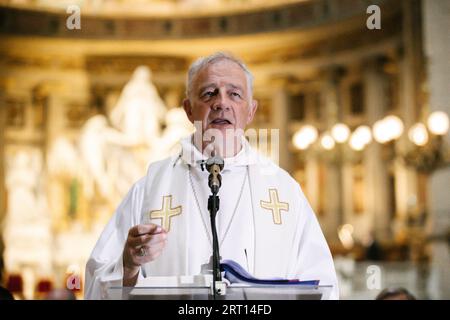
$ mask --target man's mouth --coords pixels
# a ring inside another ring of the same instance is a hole
[[[226,125],[233,124],[228,119],[222,118],[219,118],[215,119],[211,121],[210,120],[210,124],[217,125]]]

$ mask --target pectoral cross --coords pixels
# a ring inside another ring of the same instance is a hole
[[[285,202],[280,202],[278,196],[277,190],[275,189],[269,189],[270,202],[269,200],[269,202],[261,200],[260,203],[261,207],[265,209],[273,211],[272,212],[274,224],[282,224],[281,215],[281,210],[289,211],[289,204]]]
[[[149,212],[150,219],[161,219],[161,225],[167,232],[170,231],[171,223],[171,218],[175,216],[180,215],[182,211],[182,207],[178,206],[174,208],[172,208],[172,197],[171,195],[169,196],[163,196],[162,204],[162,208],[159,210],[154,210]]]

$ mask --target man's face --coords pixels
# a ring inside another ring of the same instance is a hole
[[[188,99],[183,102],[187,116],[192,123],[195,121],[202,121],[202,126],[203,132],[209,129],[219,129],[225,137],[226,130],[235,130],[240,129],[243,131],[248,124],[252,121],[257,107],[257,102],[251,99],[245,74],[238,64],[228,60],[222,60],[206,67],[201,70],[193,80],[192,90]]]

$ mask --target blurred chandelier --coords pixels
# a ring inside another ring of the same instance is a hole
[[[375,122],[371,128],[366,125],[359,126],[352,132],[346,124],[342,123],[337,123],[329,130],[320,133],[317,128],[309,124],[303,125],[294,133],[292,142],[296,149],[301,150],[306,150],[313,147],[321,149],[323,152],[332,151],[338,146],[339,147],[347,142],[349,147],[355,152],[359,152],[364,150],[366,146],[374,140],[379,143],[385,145],[394,145],[394,142],[403,137],[405,129],[403,122],[400,118],[394,115],[389,115]],[[439,111],[435,111],[428,116],[426,123],[420,122],[413,125],[407,132],[408,143],[404,150],[395,150],[392,157],[400,157],[407,166],[413,167],[417,170],[423,172],[430,172],[440,167],[445,166],[450,164],[450,153],[448,148],[444,141],[444,136],[449,132],[449,117],[445,112]]]
[[[444,136],[448,133],[449,127],[449,119],[447,114],[441,111],[437,111],[430,114],[427,120],[427,124],[421,123],[417,123],[410,128],[408,132],[408,139],[413,142],[413,147],[402,154],[402,157],[406,164],[406,165],[414,167],[419,171],[424,172],[430,172],[436,169],[450,164],[450,151],[444,140]]]

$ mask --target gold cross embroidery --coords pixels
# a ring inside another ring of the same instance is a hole
[[[168,233],[170,230],[171,222],[171,218],[175,216],[180,215],[182,211],[182,207],[180,206],[173,208],[172,207],[172,197],[171,195],[169,196],[163,196],[162,204],[162,208],[159,210],[154,210],[149,212],[150,219],[161,219],[161,225]]]
[[[272,212],[274,224],[282,224],[281,217],[281,210],[289,211],[289,204],[285,202],[279,202],[278,194],[276,189],[269,189],[270,202],[269,200],[269,202],[261,200],[260,203],[261,207],[265,209],[273,211]]]

